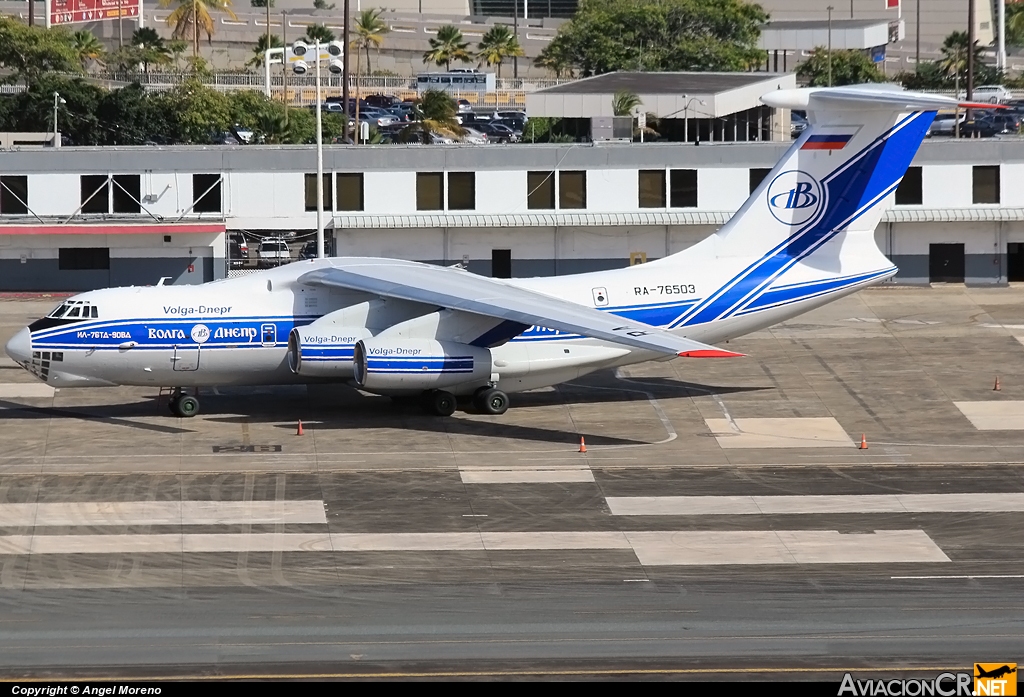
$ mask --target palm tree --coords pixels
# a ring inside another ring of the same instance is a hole
[[[1011,45],[1018,46],[1024,45],[1024,5],[1017,3],[1012,4],[1007,3],[1006,10],[1006,43]]]
[[[358,51],[364,48],[367,59],[367,74],[371,73],[370,48],[374,48],[379,52],[384,40],[384,35],[390,31],[389,25],[380,18],[383,9],[362,11],[357,15],[354,30],[357,37],[350,43],[351,47],[357,51],[357,63],[356,74],[359,75],[358,60]]]
[[[471,57],[467,50],[469,43],[463,40],[463,36],[460,30],[452,25],[446,25],[439,28],[435,38],[429,40],[431,49],[423,54],[423,61],[432,62],[439,66],[444,65],[446,70],[450,72],[450,63],[454,60],[459,60],[463,62],[469,62]]]
[[[309,43],[315,43],[318,41],[323,45],[335,40],[335,34],[322,23],[320,24],[313,24],[308,26],[303,40]]]
[[[86,30],[75,31],[72,38],[74,49],[83,68],[84,68],[91,62],[102,64],[101,58],[104,54],[105,50],[101,42],[90,32]]]
[[[634,109],[642,104],[642,102],[638,95],[629,91],[618,91],[613,95],[612,106],[614,116],[632,116]]]
[[[283,48],[283,43],[280,37],[275,34],[270,34],[268,43],[268,35],[262,34],[253,49],[254,56],[244,65],[253,68],[263,67],[266,56],[266,50],[273,48]]]
[[[523,49],[520,45],[516,36],[506,25],[496,24],[487,31],[478,45],[477,57],[481,64],[497,65],[497,77],[500,78],[500,72],[502,63],[505,58],[524,55]]]
[[[155,30],[149,27],[143,27],[133,32],[131,39],[131,45],[139,49],[141,61],[144,66],[144,71],[148,73],[149,64],[164,64],[170,62],[170,51]]]
[[[968,58],[968,33],[956,31],[947,36],[941,48],[942,58],[937,62],[941,72],[947,79],[954,78],[956,92],[959,93],[961,75],[966,73]],[[982,65],[982,50],[975,41],[974,52],[974,62],[976,67]]]
[[[168,49],[172,56],[175,67],[175,70],[180,70],[180,56],[188,50],[188,43],[179,39],[172,39],[168,44]]]
[[[455,102],[447,93],[437,90],[427,90],[422,96],[416,107],[419,119],[409,124],[401,133],[402,140],[407,141],[417,139],[426,144],[430,144],[432,134],[455,138],[462,136],[464,132],[455,116],[457,112]]]
[[[237,19],[231,8],[231,0],[159,0],[160,6],[166,8],[177,2],[178,6],[166,19],[168,25],[174,25],[172,36],[174,39],[191,38],[193,46],[193,57],[197,57],[199,53],[199,32],[204,32],[212,44],[212,35],[215,30],[215,23],[210,13],[211,11],[227,13],[232,19]]]

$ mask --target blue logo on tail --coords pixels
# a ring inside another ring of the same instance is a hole
[[[807,173],[795,169],[778,174],[768,187],[766,196],[770,212],[776,220],[788,226],[802,225],[816,216],[823,204],[823,196],[821,184]]]

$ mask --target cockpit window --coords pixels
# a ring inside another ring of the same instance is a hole
[[[87,302],[70,300],[63,303],[53,310],[47,317],[51,319],[79,319],[98,318],[98,308],[91,305]]]

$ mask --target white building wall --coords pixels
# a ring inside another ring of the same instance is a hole
[[[639,171],[635,169],[604,169],[602,170],[590,170],[587,174],[587,210],[594,212],[620,212],[626,210],[637,210],[639,206]]]
[[[477,172],[475,180],[477,211],[482,213],[493,214],[507,214],[524,213],[528,211],[527,204],[528,191],[527,186],[527,176],[525,171],[511,171],[507,170],[497,171],[486,170]]]
[[[392,172],[366,172],[363,179],[364,195],[364,210],[366,214],[385,214],[396,215],[416,213],[416,171],[394,171]]]
[[[922,203],[923,207],[944,208],[962,207],[973,205],[973,170],[971,165],[934,165],[922,167]]]
[[[29,175],[28,198],[27,203],[30,210],[41,216],[62,216],[69,217],[81,204],[81,183],[80,175],[75,174],[54,173],[52,174]]]
[[[997,246],[1000,223],[990,222],[964,222],[960,223],[893,223],[892,255],[929,255],[929,244],[954,243],[964,243],[966,255],[999,253]],[[1024,225],[1016,222],[1013,227],[1024,231]],[[884,240],[881,249],[886,250]],[[879,229],[884,229],[884,223]]]
[[[725,210],[732,211],[737,210],[749,196],[749,168],[703,168],[698,170],[698,209],[721,211]]]

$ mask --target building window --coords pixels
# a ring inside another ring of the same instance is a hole
[[[0,176],[0,214],[7,215],[28,214],[27,201],[28,197],[27,186],[27,176]]]
[[[664,170],[640,170],[639,175],[639,208],[664,208],[666,204],[666,178]]]
[[[417,210],[444,210],[444,178],[442,172],[435,173],[417,173],[416,189],[417,203]]]
[[[475,210],[475,172],[450,172],[448,176],[448,210]]]
[[[109,248],[59,248],[58,270],[110,270]]]
[[[973,204],[1000,204],[1000,169],[998,165],[990,166],[973,166]]]
[[[561,171],[559,175],[559,209],[586,209],[586,171]]]
[[[112,178],[113,182],[112,191],[113,213],[141,213],[141,208],[140,200],[141,196],[141,175],[114,175]]]
[[[697,170],[687,169],[683,170],[670,170],[670,206],[674,208],[696,208],[698,203]]]
[[[364,211],[363,185],[363,173],[338,173],[336,177],[337,211]]]
[[[555,209],[555,187],[554,172],[527,172],[528,209]]]
[[[751,168],[749,171],[749,193],[753,194],[756,189],[767,176],[771,172],[771,168]]]
[[[87,214],[99,213],[106,214],[110,212],[109,190],[110,184],[108,175],[82,175],[80,179],[81,193],[81,212]]]
[[[905,174],[895,193],[895,205],[921,205],[923,201],[922,172],[922,167],[910,167]]]
[[[193,194],[194,202],[192,210],[197,213],[221,213],[221,176],[214,174],[193,174]]]
[[[305,210],[308,212],[314,212],[318,210],[317,201],[316,174],[305,174]],[[328,211],[333,210],[333,200],[331,182],[331,176],[328,172],[323,175],[323,210]]]

